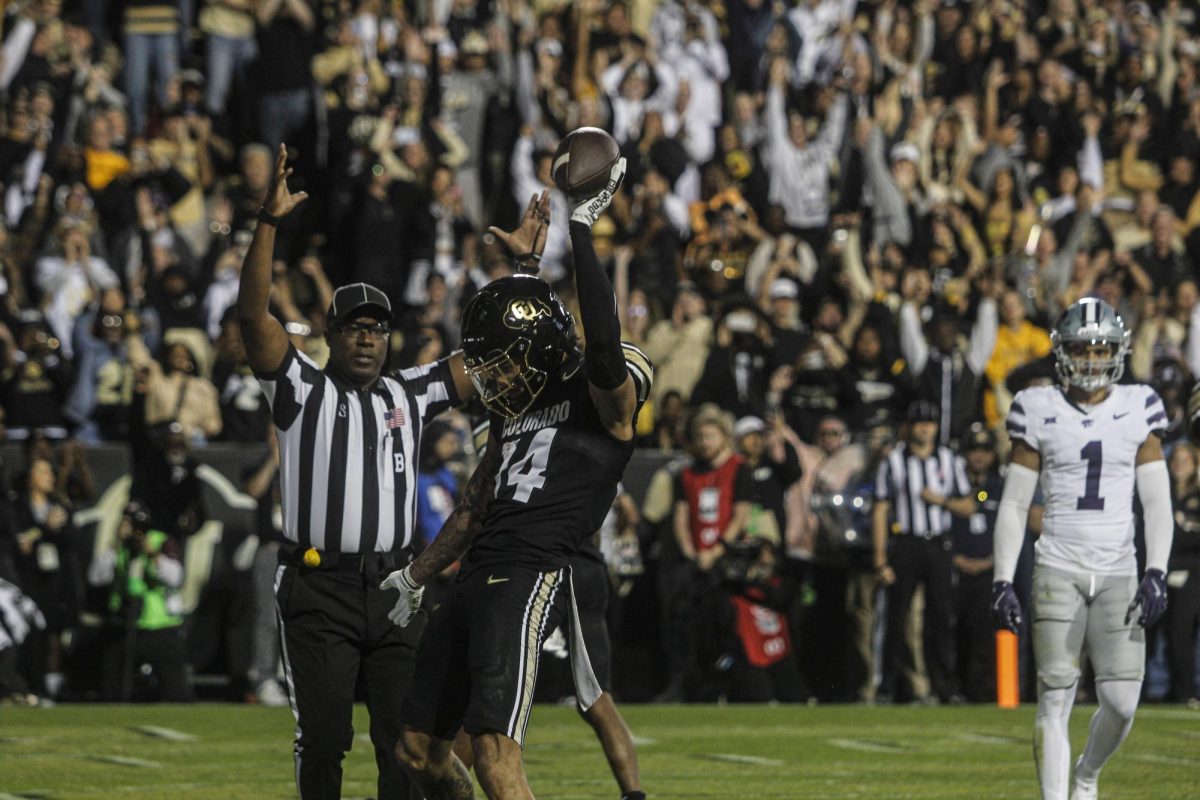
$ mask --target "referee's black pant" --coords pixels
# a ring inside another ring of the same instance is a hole
[[[301,800],[335,800],[341,796],[342,761],[353,742],[352,711],[357,683],[362,683],[370,716],[370,733],[378,768],[378,800],[405,800],[422,797],[395,759],[395,746],[401,734],[400,705],[411,681],[417,644],[426,620],[422,613],[405,628],[396,627],[387,617],[397,598],[396,592],[377,589],[380,582],[396,564],[369,557],[361,568],[314,569],[289,563],[288,555],[282,549],[275,590],[286,682],[296,723],[294,754],[297,784]]]
[[[923,585],[925,607],[923,631],[924,655],[932,690],[939,699],[946,701],[956,694],[953,648],[952,611],[954,605],[951,543],[948,536],[936,536],[930,539],[909,535],[892,537],[889,562],[896,576],[887,596],[887,621],[884,645],[884,669],[880,694],[896,700],[900,678],[906,668],[914,663],[913,655],[908,650],[905,633],[913,596],[918,585]]]

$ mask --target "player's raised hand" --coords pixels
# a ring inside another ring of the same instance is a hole
[[[1126,618],[1126,624],[1130,621],[1136,609],[1140,606],[1141,612],[1136,621],[1144,628],[1152,627],[1164,614],[1167,608],[1167,589],[1164,573],[1158,569],[1151,568],[1147,570],[1127,611]]]
[[[518,261],[518,272],[537,273],[537,265],[545,246],[550,218],[549,190],[543,190],[540,194],[532,195],[519,226],[511,232],[504,231],[494,226],[489,227],[489,231],[501,241]]]
[[[394,624],[405,628],[420,609],[423,597],[424,587],[416,584],[411,578],[410,565],[401,570],[393,571],[380,585],[380,589],[386,590],[394,588],[399,590],[399,596],[393,609],[388,613],[388,617]]]
[[[1006,629],[1014,633],[1019,633],[1022,620],[1022,611],[1012,583],[1007,581],[996,581],[993,585],[991,608],[995,624],[999,628]]]
[[[575,198],[571,218],[571,222],[581,222],[590,228],[609,205],[622,184],[626,170],[626,159],[622,156],[614,162],[609,173],[609,179],[603,189],[594,196]]]
[[[286,146],[280,143],[276,159],[273,179],[262,208],[269,214],[275,217],[281,218],[285,216],[308,197],[305,191],[290,193],[287,184],[287,179],[294,171],[286,166],[287,154]]]

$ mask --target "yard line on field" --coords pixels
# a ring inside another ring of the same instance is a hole
[[[1137,714],[1140,717],[1148,717],[1160,719],[1179,719],[1196,721],[1200,721],[1200,715],[1195,710],[1183,709],[1148,708],[1143,707],[1138,709]]]
[[[649,737],[644,737],[636,735],[632,735],[632,742],[638,747],[652,746],[657,744],[657,740]]]
[[[34,791],[18,794],[11,794],[0,792],[0,800],[43,800],[52,797],[52,795]]]
[[[165,727],[146,725],[132,727],[133,731],[137,732],[150,737],[169,741],[180,742],[193,742],[197,740],[196,736],[185,732]]]
[[[163,766],[161,763],[140,758],[111,755],[88,755],[86,759],[104,763],[108,763],[120,766],[124,766],[142,768],[159,768]]]
[[[1156,754],[1134,754],[1132,758],[1139,761],[1150,763],[1177,766],[1191,766],[1199,763],[1194,759],[1175,757]]]
[[[720,753],[710,753],[708,754],[701,754],[700,758],[730,763],[744,764],[760,766],[782,766],[786,763],[782,760],[749,755]]]
[[[909,752],[910,748],[895,744],[853,739],[834,738],[829,740],[830,744],[840,748],[865,752],[884,753],[892,753],[896,754]]]
[[[1016,744],[1025,744],[1026,740],[1015,737],[969,732],[959,732],[954,738],[961,740],[979,744],[1003,745]]]

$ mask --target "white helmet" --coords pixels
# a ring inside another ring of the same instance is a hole
[[[1131,334],[1123,320],[1107,302],[1096,298],[1085,298],[1078,301],[1063,313],[1051,334],[1052,350],[1056,359],[1056,367],[1059,377],[1066,383],[1086,391],[1096,391],[1119,381],[1124,371],[1125,359],[1129,351]],[[1072,345],[1110,345],[1110,356],[1103,360],[1076,358],[1071,354]]]

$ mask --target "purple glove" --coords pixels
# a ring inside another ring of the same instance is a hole
[[[1126,624],[1130,621],[1136,608],[1141,605],[1141,613],[1138,618],[1138,624],[1145,628],[1152,627],[1163,615],[1167,608],[1167,590],[1164,573],[1156,568],[1147,570],[1127,611]]]
[[[991,607],[994,622],[997,628],[1006,629],[1014,633],[1019,633],[1022,620],[1022,611],[1012,583],[1007,581],[995,581],[993,585]]]

